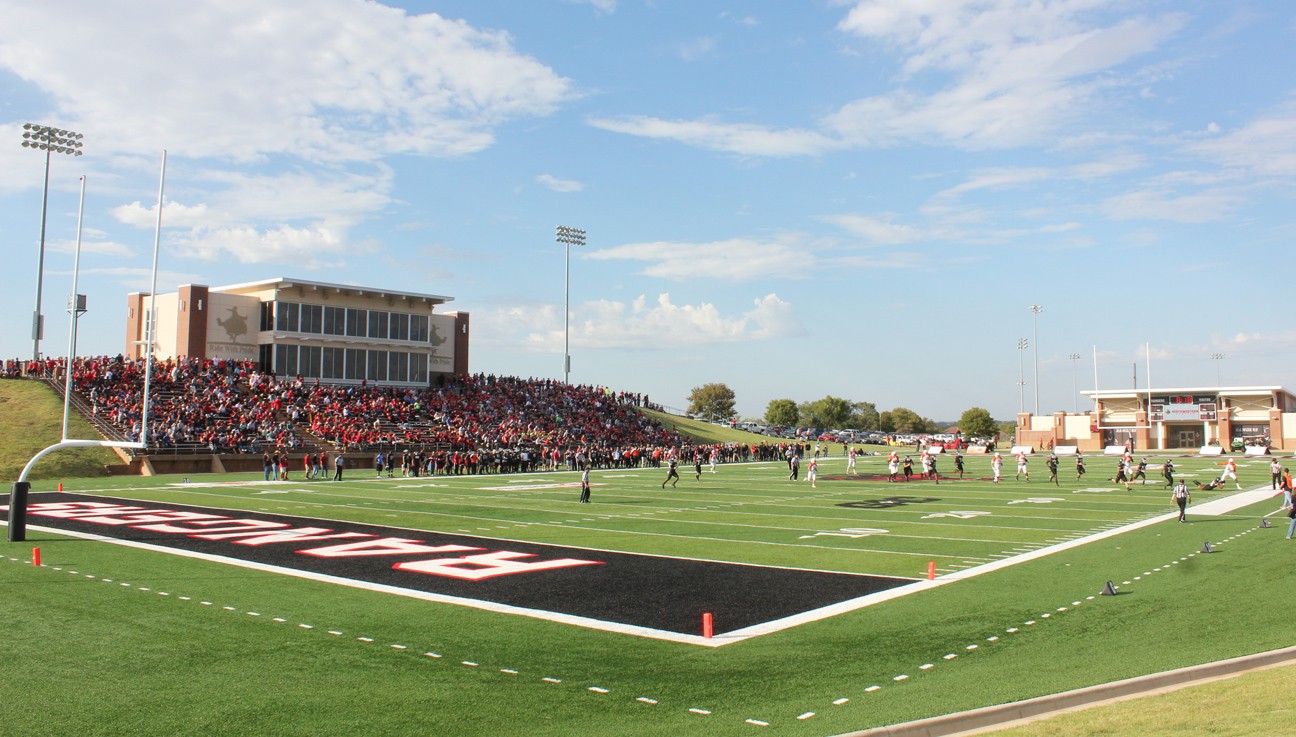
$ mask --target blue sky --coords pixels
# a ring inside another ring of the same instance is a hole
[[[839,396],[947,420],[976,405],[1008,420],[1020,407],[1019,366],[1024,364],[1026,409],[1073,410],[1074,389],[1094,389],[1094,347],[1101,389],[1145,386],[1148,345],[1154,386],[1287,385],[1296,353],[1292,200],[1296,190],[1296,4],[1253,0],[858,0],[764,1],[568,0],[407,2],[220,0],[31,3],[0,0],[0,171],[0,239],[6,250],[0,356],[29,357],[44,157],[19,146],[24,121],[82,132],[86,155],[53,160],[45,277],[46,353],[65,355],[79,176],[88,179],[79,291],[89,296],[78,353],[124,351],[125,294],[148,290],[160,151],[169,151],[159,291],[187,283],[219,285],[283,276],[455,296],[449,307],[473,314],[472,370],[526,376],[562,377],[564,255],[554,226],[584,227],[589,243],[571,254],[572,381],[646,392],[657,402],[682,408],[692,386],[728,383],[743,415],[761,415],[770,399]],[[1037,345],[1021,353],[1018,338],[1034,338],[1030,304],[1040,304]]]

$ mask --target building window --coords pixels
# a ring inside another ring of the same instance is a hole
[[[286,302],[276,302],[276,320],[275,329],[280,331],[291,332],[295,332],[299,331],[299,311],[302,306],[296,303]]]
[[[372,310],[368,312],[368,337],[378,339],[386,339],[388,336],[388,323],[389,325],[388,313],[384,311]]]
[[[259,331],[269,331],[274,329],[274,316],[275,302],[262,302],[260,305],[260,310]]]
[[[409,382],[423,384],[427,383],[428,378],[427,374],[428,356],[424,353],[410,353]]]
[[[394,351],[389,353],[389,381],[398,382],[406,382],[408,374],[408,354],[403,352],[396,352]]]
[[[351,308],[347,310],[346,317],[346,335],[352,337],[367,337],[367,310]]]
[[[365,351],[360,349],[345,349],[345,356],[346,361],[345,372],[345,379],[359,381],[365,378],[366,363],[365,358]]]
[[[298,369],[295,375],[299,375],[309,378],[316,378],[321,377],[322,349],[317,346],[301,346],[299,350]]]
[[[367,360],[368,364],[366,377],[371,381],[379,381],[383,382],[387,381],[388,373],[388,352],[371,350],[367,352]]]
[[[398,340],[405,341],[409,339],[409,315],[406,313],[390,313],[390,329],[389,338],[393,340]]]
[[[324,308],[324,318],[323,333],[326,335],[345,335],[345,320],[346,310],[342,307],[337,307],[329,306]]]
[[[321,334],[323,331],[323,308],[319,305],[301,305],[301,316],[300,333]]]
[[[275,346],[274,369],[275,373],[282,377],[295,375],[298,355],[298,348],[295,346],[280,344]]]
[[[429,338],[428,333],[429,318],[425,315],[411,315],[410,332],[410,340],[416,342],[423,343],[427,343]]]
[[[340,348],[329,348],[327,347],[322,349],[322,370],[319,378],[340,380],[344,378],[344,372],[345,356],[344,349]]]

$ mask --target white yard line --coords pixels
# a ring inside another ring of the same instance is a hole
[[[976,577],[1058,553],[1177,518],[1177,511],[1161,515],[1017,555],[1011,556],[944,575],[932,580],[920,581],[819,609],[728,633],[714,639],[734,642],[822,619],[952,583]],[[1273,495],[1271,488],[1237,493],[1190,509],[1193,514],[1211,516],[1222,515],[1263,500]],[[1201,512],[1209,506],[1211,512]]]

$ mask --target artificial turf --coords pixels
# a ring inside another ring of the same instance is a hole
[[[30,530],[28,543],[0,545],[8,650],[0,681],[0,699],[32,708],[11,711],[4,730],[19,734],[310,734],[603,735],[754,734],[827,735],[1019,699],[1293,644],[1285,623],[1296,597],[1286,580],[1292,546],[1282,526],[1258,530],[1257,521],[1275,505],[1269,501],[1225,516],[1161,523],[997,571],[716,649],[680,644],[367,591]],[[214,478],[63,480],[69,488],[165,502],[292,514],[611,550],[814,569],[923,577],[928,559],[937,561],[941,576],[1171,510],[1169,495],[1158,482],[1129,492],[1104,483],[1093,461],[1085,483],[923,483],[901,484],[821,478],[815,490],[774,464],[732,465],[661,491],[659,469],[595,473],[594,505],[577,506],[572,488],[544,486],[537,480],[575,481],[571,474],[391,481],[354,474],[354,481],[207,486]],[[1181,459],[1176,465],[1200,479],[1217,468],[1210,459]],[[1268,479],[1258,460],[1241,469],[1250,486]],[[840,506],[896,498],[938,499],[907,504]],[[1122,587],[1116,597],[1095,596],[1109,578]],[[844,459],[824,461],[823,475],[841,475]],[[986,477],[987,459],[969,458],[969,468]],[[42,547],[42,568],[28,563],[33,546]],[[1206,539],[1215,542],[1216,553],[1198,554]]]

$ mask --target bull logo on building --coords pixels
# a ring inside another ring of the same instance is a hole
[[[238,307],[229,307],[230,314],[226,319],[216,318],[217,324],[225,330],[231,342],[237,342],[238,337],[247,334],[248,330],[247,318],[238,313]]]

